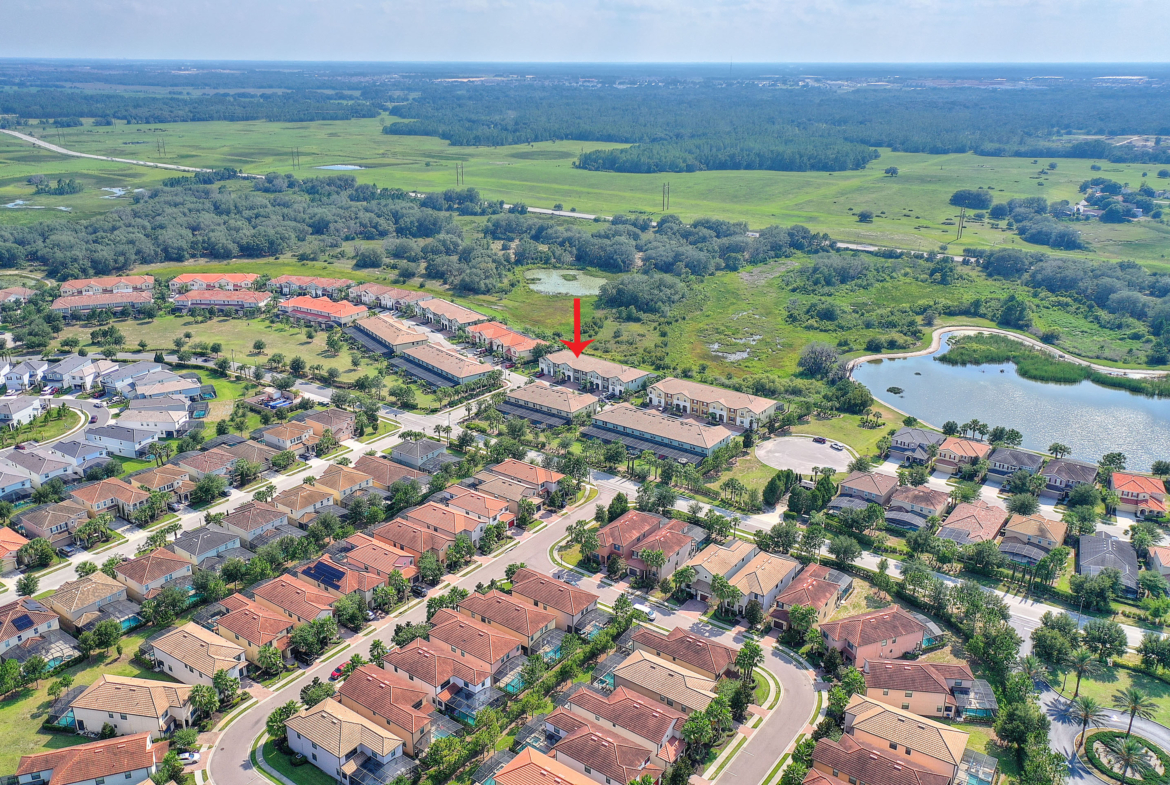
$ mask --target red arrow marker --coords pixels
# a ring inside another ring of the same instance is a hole
[[[574,298],[574,310],[575,340],[571,342],[562,339],[561,342],[579,357],[587,346],[593,342],[593,339],[582,341],[581,336],[581,302],[579,298]]]

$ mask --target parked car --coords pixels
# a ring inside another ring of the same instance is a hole
[[[188,765],[199,762],[200,758],[200,753],[196,752],[186,752],[178,754],[178,757],[181,763]]]
[[[634,610],[643,613],[649,621],[654,621],[656,617],[656,613],[647,603],[641,602],[633,602],[632,606]]]
[[[221,497],[226,498],[230,498],[231,494],[231,490],[229,489],[224,489],[224,490],[220,492]]]
[[[57,549],[57,553],[64,558],[69,558],[80,552],[78,548],[68,545],[62,546]]]
[[[344,671],[345,667],[350,663],[347,661],[339,665],[331,672],[329,679],[331,681],[335,681],[339,679]]]
[[[422,584],[415,584],[411,586],[411,594],[416,597],[421,598],[426,597],[429,591],[428,587]]]
[[[367,610],[365,616],[367,621],[371,621],[375,620],[376,616],[373,611]]]
[[[171,512],[178,512],[182,509],[182,505],[176,502],[169,502],[167,506]]]
[[[841,451],[845,448],[839,443],[835,443],[835,442],[830,445],[831,449],[835,450],[836,451]]]
[[[824,437],[818,436],[813,438],[813,442],[819,444],[823,444],[827,443],[827,439]]]

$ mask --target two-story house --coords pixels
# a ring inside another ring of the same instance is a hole
[[[98,732],[108,723],[118,735],[150,734],[151,738],[157,739],[190,725],[195,713],[190,701],[190,686],[143,679],[101,674],[95,682],[70,703],[78,732]]]
[[[150,642],[153,657],[164,673],[187,685],[200,684],[210,686],[217,671],[223,670],[232,678],[242,678],[246,672],[245,652],[243,648],[228,641],[192,621],[179,627],[170,629]]]
[[[136,558],[122,562],[115,567],[116,576],[118,580],[126,585],[129,598],[139,604],[169,582],[192,577],[193,567],[189,561],[163,548],[159,548]]]
[[[1156,478],[1121,472],[1114,472],[1110,478],[1110,489],[1119,496],[1118,509],[1135,514],[1139,519],[1150,515],[1161,515],[1166,513],[1165,493],[1166,489],[1164,481]]]
[[[512,596],[556,615],[556,627],[567,632],[577,632],[577,626],[586,614],[596,609],[600,596],[565,582],[546,576],[524,566],[514,574],[512,582]]]

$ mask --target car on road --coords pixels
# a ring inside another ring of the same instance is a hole
[[[647,603],[641,602],[633,602],[632,606],[635,610],[645,614],[647,620],[654,621],[656,617],[656,613]]]
[[[844,447],[839,443],[834,442],[830,446],[832,450],[839,451],[843,451]]]
[[[196,752],[185,752],[179,754],[178,757],[179,761],[185,765],[188,765],[198,763],[200,759],[200,753]]]
[[[421,598],[426,597],[429,591],[428,587],[421,584],[414,584],[411,588],[411,594],[416,597]]]
[[[104,402],[96,400],[95,399],[92,403],[94,408],[104,408],[105,406]]]
[[[88,423],[93,424],[97,423],[98,419],[95,414],[91,416]]]
[[[329,679],[331,681],[335,681],[339,679],[343,673],[345,668],[349,663],[347,660],[346,662],[339,665],[331,672]]]
[[[823,444],[827,443],[827,439],[824,437],[818,436],[813,438],[813,442],[819,444]]]

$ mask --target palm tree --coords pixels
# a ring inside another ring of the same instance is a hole
[[[677,569],[673,575],[674,584],[677,589],[690,584],[696,579],[697,575],[694,567],[686,565]]]
[[[1041,679],[1046,672],[1046,668],[1042,661],[1037,657],[1033,655],[1028,655],[1021,660],[1020,665],[1020,672],[1028,677],[1034,690],[1035,682]]]
[[[1073,699],[1078,698],[1081,679],[1086,676],[1094,676],[1100,669],[1100,665],[1094,654],[1083,648],[1079,648],[1073,652],[1069,659],[1069,669],[1077,675],[1077,679]]]
[[[747,641],[742,646],[736,658],[735,663],[742,675],[742,680],[747,683],[752,683],[755,668],[763,664],[765,658],[761,647],[753,641]]]
[[[1134,687],[1126,687],[1113,695],[1113,707],[1118,710],[1130,714],[1130,719],[1126,734],[1127,738],[1132,730],[1132,726],[1135,716],[1139,716],[1147,720],[1151,720],[1157,707],[1153,700],[1142,691]]]
[[[1122,765],[1121,785],[1126,785],[1126,778],[1131,769],[1142,778],[1153,769],[1148,762],[1146,750],[1144,745],[1136,739],[1127,736],[1123,738],[1113,737],[1104,741],[1105,746],[1111,751],[1114,757],[1114,763]]]
[[[1086,696],[1081,696],[1072,701],[1070,705],[1070,713],[1082,727],[1081,738],[1081,746],[1083,747],[1089,724],[1099,724],[1109,716],[1104,707],[1092,697]]]

